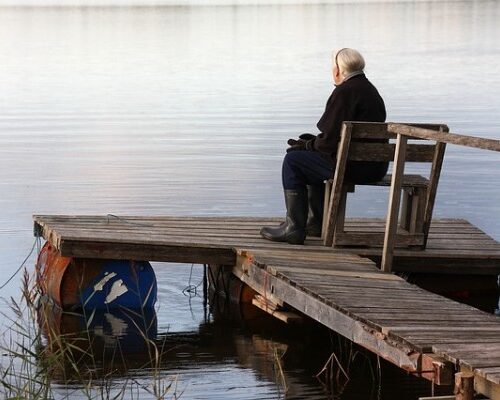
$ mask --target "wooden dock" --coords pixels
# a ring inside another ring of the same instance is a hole
[[[381,272],[374,263],[380,258],[381,248],[333,248],[323,246],[319,239],[308,240],[303,247],[267,241],[259,236],[261,225],[277,223],[277,218],[200,217],[121,217],[109,216],[35,216],[35,234],[44,237],[66,257],[127,259],[224,265],[258,293],[271,314],[277,310],[298,311],[408,371],[441,384],[451,384],[454,372],[472,372],[476,391],[494,399],[500,399],[500,318],[431,293],[408,283],[398,276]],[[403,271],[470,274],[500,274],[500,244],[463,219],[433,220],[426,250],[395,249],[393,271]],[[383,230],[383,220],[356,219],[346,221],[346,229],[362,226],[371,231]]]
[[[325,247],[319,238],[307,239],[304,246],[295,246],[267,241],[260,236],[259,231],[262,226],[279,223],[279,218],[231,217],[165,217],[113,216],[41,216],[34,216],[36,233],[52,243],[64,256],[112,259],[135,259],[158,261],[234,265],[236,258],[235,249],[299,249],[306,252],[337,252],[354,254],[369,258],[378,263],[383,249],[368,247]],[[500,275],[500,244],[478,228],[461,219],[436,219],[432,221],[427,248],[422,250],[395,249],[393,271],[462,274]],[[380,219],[347,219],[346,230],[352,229],[383,233],[385,220]]]

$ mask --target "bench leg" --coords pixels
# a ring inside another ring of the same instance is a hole
[[[335,225],[334,238],[333,244],[335,245],[336,243],[336,239],[335,237],[337,233],[344,233],[345,221],[346,211],[347,189],[346,191],[345,186],[342,191],[341,197],[339,205],[339,208],[337,216],[337,220]]]
[[[400,217],[399,226],[406,231],[410,231],[411,220],[412,216],[412,209],[413,201],[412,203],[413,192],[413,188],[408,189],[403,189],[403,196],[402,200]]]
[[[400,227],[410,233],[423,233],[423,222],[425,211],[427,192],[427,188],[423,187],[413,187],[409,188],[404,188],[400,218]]]
[[[346,212],[346,208],[347,194],[355,192],[355,184],[347,184],[342,187],[337,214],[337,218],[335,222],[334,233],[343,233],[344,229]],[[333,185],[331,180],[327,180],[329,181],[325,181],[325,188],[324,207],[322,227],[322,235],[321,237],[324,241],[328,226],[328,211],[330,202],[332,195],[332,187]],[[336,243],[334,238],[333,245]]]
[[[401,197],[402,181],[404,172],[406,149],[408,137],[398,134],[397,137],[394,162],[393,173],[391,181],[391,187],[389,197],[389,201],[384,239],[384,244],[382,253],[381,270],[388,273],[391,272],[397,231],[400,201]]]
[[[321,235],[321,239],[324,240],[327,229],[328,221],[328,213],[332,187],[332,182],[328,179],[325,183],[324,207],[323,213],[322,226]]]
[[[415,197],[416,197],[414,206],[416,211],[415,212],[415,218],[411,221],[414,221],[414,225],[410,226],[410,228],[412,233],[423,233],[424,220],[425,214],[425,210],[427,198],[427,188],[422,187],[416,189]]]

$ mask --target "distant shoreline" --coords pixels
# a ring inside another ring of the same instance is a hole
[[[5,0],[0,0],[0,7],[17,8],[55,8],[76,7],[81,8],[104,7],[155,7],[188,6],[256,6],[263,5],[267,6],[278,5],[323,5],[346,4],[389,3],[425,3],[456,2],[462,2],[465,0],[155,0],[150,1],[126,0],[81,0],[39,1],[33,0],[29,1]]]

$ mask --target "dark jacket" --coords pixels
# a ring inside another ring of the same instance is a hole
[[[333,159],[335,158],[343,121],[385,122],[386,116],[386,112],[384,102],[377,90],[363,74],[352,77],[335,88],[328,100],[326,106],[324,113],[317,124],[318,129],[322,132],[308,144],[308,148],[328,155]]]
[[[364,74],[354,76],[335,88],[327,102],[325,112],[316,126],[322,132],[306,144],[307,149],[319,152],[332,161],[333,166],[335,166],[335,159],[343,121],[385,122],[386,112],[384,102],[377,90],[369,81]],[[354,183],[366,183],[379,181],[386,175],[389,163],[385,162],[347,161],[345,180]],[[381,141],[379,140],[371,140],[367,141]]]

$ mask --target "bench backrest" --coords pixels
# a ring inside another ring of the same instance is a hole
[[[396,144],[387,142],[391,139],[395,139],[396,135],[387,131],[388,123],[383,123],[344,122],[348,128],[343,134],[350,134],[350,141],[348,155],[348,159],[354,161],[374,161],[389,162],[394,160]],[[411,162],[433,162],[435,157],[436,144],[423,139],[423,143],[411,143],[406,146],[406,161]],[[407,125],[444,132],[449,132],[448,126],[441,124],[417,124],[413,123]]]

